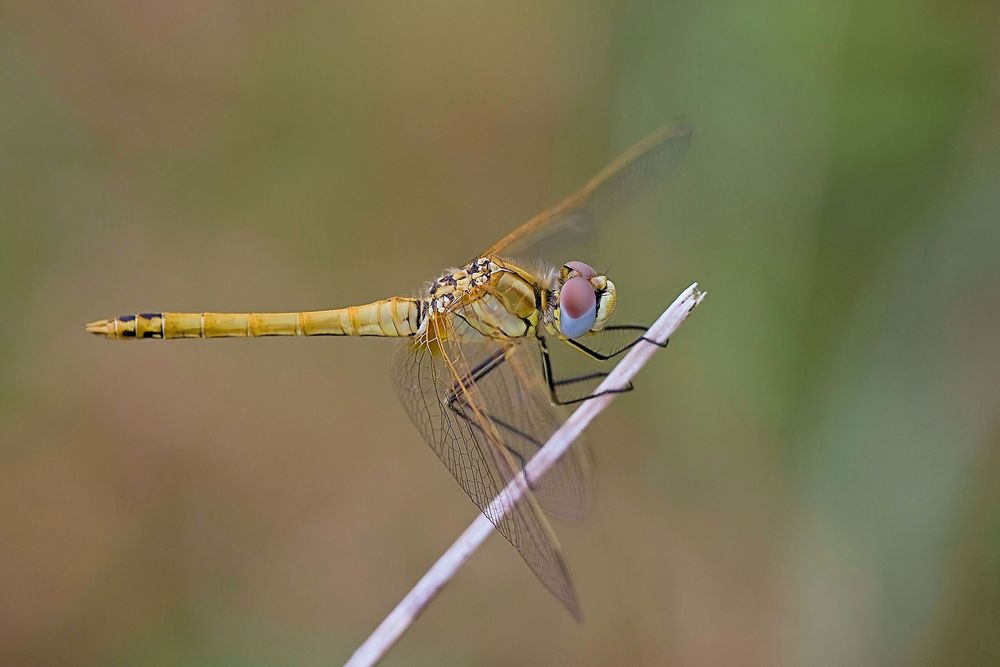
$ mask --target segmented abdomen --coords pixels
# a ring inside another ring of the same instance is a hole
[[[337,309],[314,311],[270,313],[187,313],[171,312],[125,315],[109,320],[100,320],[86,325],[89,332],[115,339],[148,338],[197,338],[313,335],[370,336],[406,337],[416,333],[426,312],[425,303],[418,299],[393,297],[363,305]]]

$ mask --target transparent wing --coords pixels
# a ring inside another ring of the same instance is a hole
[[[507,481],[515,475],[520,465],[512,450],[508,448],[498,426],[488,417],[490,407],[474,375],[480,358],[489,360],[488,347],[504,352],[500,347],[489,345],[484,337],[482,345],[456,343],[460,333],[453,328],[453,317],[433,313],[429,318],[427,335],[402,343],[393,362],[394,385],[400,402],[424,438],[473,501],[515,547],[545,586],[580,620],[581,613],[569,572],[556,538],[535,497],[528,492],[516,505],[504,492]],[[496,496],[507,511],[503,517],[488,508]],[[513,406],[517,401],[516,392],[503,394]],[[464,350],[470,351],[477,365],[470,365]]]
[[[539,347],[529,339],[506,347],[493,343],[484,346],[480,354],[488,358],[501,350],[505,355],[505,361],[479,380],[477,385],[488,411],[487,417],[494,423],[505,447],[512,453],[520,468],[532,458],[567,417],[568,409],[553,405],[544,377]],[[592,460],[585,440],[578,440],[562,458],[541,479],[531,480],[533,493],[547,514],[565,520],[578,521],[586,515],[591,503],[591,476]]]
[[[534,249],[540,244],[547,244],[568,233],[578,236],[587,234],[613,210],[666,175],[682,158],[690,141],[691,131],[686,121],[677,120],[660,128],[633,146],[601,171],[579,190],[555,206],[542,212],[510,233],[484,252],[482,256],[530,257],[539,255]]]

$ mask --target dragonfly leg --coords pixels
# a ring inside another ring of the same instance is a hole
[[[648,330],[648,326],[638,325],[612,325],[605,327],[604,331],[641,331],[641,334],[618,350],[610,354],[605,354],[590,348],[576,340],[570,339],[565,339],[566,343],[574,347],[597,361],[606,361],[622,354],[637,344],[642,341],[666,348],[670,340],[660,342],[647,337],[643,334]]]
[[[605,371],[599,371],[556,380],[552,381],[555,387],[573,384],[595,379],[600,379],[606,377],[609,373]]]
[[[659,347],[664,348],[668,347],[669,339],[662,342],[649,338],[644,335],[648,330],[650,326],[642,325],[610,325],[605,327],[604,331],[641,331],[642,333],[636,339],[631,342],[622,350],[616,352],[611,356],[616,356],[641,341],[653,344]]]
[[[454,383],[445,400],[449,408],[459,417],[468,422],[470,426],[482,431],[482,427],[465,413],[465,409],[470,408],[468,401],[464,399],[464,392],[475,383],[482,379],[506,361],[507,350],[501,349],[472,369],[466,377],[459,380]],[[487,412],[483,412],[484,416],[497,426],[531,443],[536,449],[540,449],[543,444],[528,434]],[[503,442],[505,449],[517,460],[519,469],[524,470],[527,462],[520,452]],[[529,489],[535,490],[535,486],[525,472],[525,479]]]
[[[608,372],[595,372],[558,380],[554,377],[551,358],[544,339],[539,337],[543,369],[551,400],[555,405],[571,405],[595,398],[602,395],[632,391],[634,387],[631,381],[621,388],[608,389],[571,399],[563,399],[559,397],[557,387],[599,378],[607,377]],[[635,341],[629,345],[634,345]],[[575,342],[571,340],[567,342]]]

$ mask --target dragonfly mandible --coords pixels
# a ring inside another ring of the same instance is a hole
[[[542,582],[578,620],[581,609],[563,554],[545,513],[562,518],[579,518],[589,504],[589,458],[585,448],[575,446],[542,480],[527,480],[531,489],[518,504],[501,502],[504,515],[490,515],[490,505],[564,420],[564,406],[592,398],[598,394],[566,395],[574,385],[605,376],[604,372],[561,378],[554,372],[548,340],[568,345],[596,361],[610,360],[643,339],[644,326],[610,324],[618,296],[613,281],[577,259],[555,268],[531,259],[540,243],[589,233],[613,209],[668,173],[684,153],[691,137],[687,125],[680,120],[660,128],[621,155],[574,194],[515,229],[463,267],[444,272],[416,297],[391,297],[363,305],[319,311],[270,313],[144,312],[89,323],[85,330],[114,340],[280,336],[376,336],[402,339],[392,363],[394,387],[401,404],[423,437],[473,501],[513,545]],[[611,334],[616,342],[610,346],[591,344],[596,337]]]

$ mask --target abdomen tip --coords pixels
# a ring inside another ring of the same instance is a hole
[[[97,335],[108,336],[110,321],[105,319],[90,322],[86,326],[86,331],[93,334]]]

